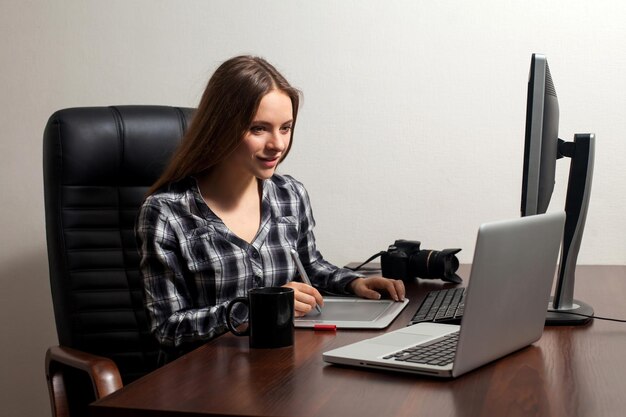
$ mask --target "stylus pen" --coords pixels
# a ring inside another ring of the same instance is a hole
[[[293,259],[304,283],[310,286],[312,286],[311,282],[300,260],[296,250],[292,248],[290,250],[292,258]],[[315,307],[318,313],[322,312],[320,307],[317,303]]]

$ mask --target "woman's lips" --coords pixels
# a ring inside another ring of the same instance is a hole
[[[263,166],[267,168],[272,168],[276,166],[279,160],[279,157],[274,157],[268,158],[264,157],[260,157],[258,158]]]

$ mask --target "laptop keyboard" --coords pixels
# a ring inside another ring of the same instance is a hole
[[[422,322],[445,322],[451,324],[459,324],[463,315],[465,294],[465,287],[450,288],[439,290],[429,292],[425,298],[412,319],[408,325],[416,324]]]
[[[385,356],[384,359],[390,359],[404,362],[443,366],[453,362],[459,337],[459,331],[444,336],[444,338],[422,344]]]

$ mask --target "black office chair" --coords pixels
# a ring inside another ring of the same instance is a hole
[[[46,374],[54,416],[86,415],[87,404],[118,389],[123,385],[155,369],[157,365],[158,344],[150,332],[143,305],[139,272],[139,258],[133,229],[137,212],[147,190],[159,176],[190,122],[193,109],[161,106],[113,106],[64,109],[52,114],[45,128],[43,158],[46,226],[50,279],[59,346],[50,347],[46,354]]]

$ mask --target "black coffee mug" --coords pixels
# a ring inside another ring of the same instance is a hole
[[[249,336],[249,344],[251,348],[275,348],[293,345],[294,335],[294,289],[285,287],[262,287],[249,290],[247,297],[239,297],[232,300],[226,308],[226,323],[231,332],[238,336]],[[238,331],[233,325],[231,318],[232,308],[239,303],[246,305],[249,312],[248,327],[243,331]]]

